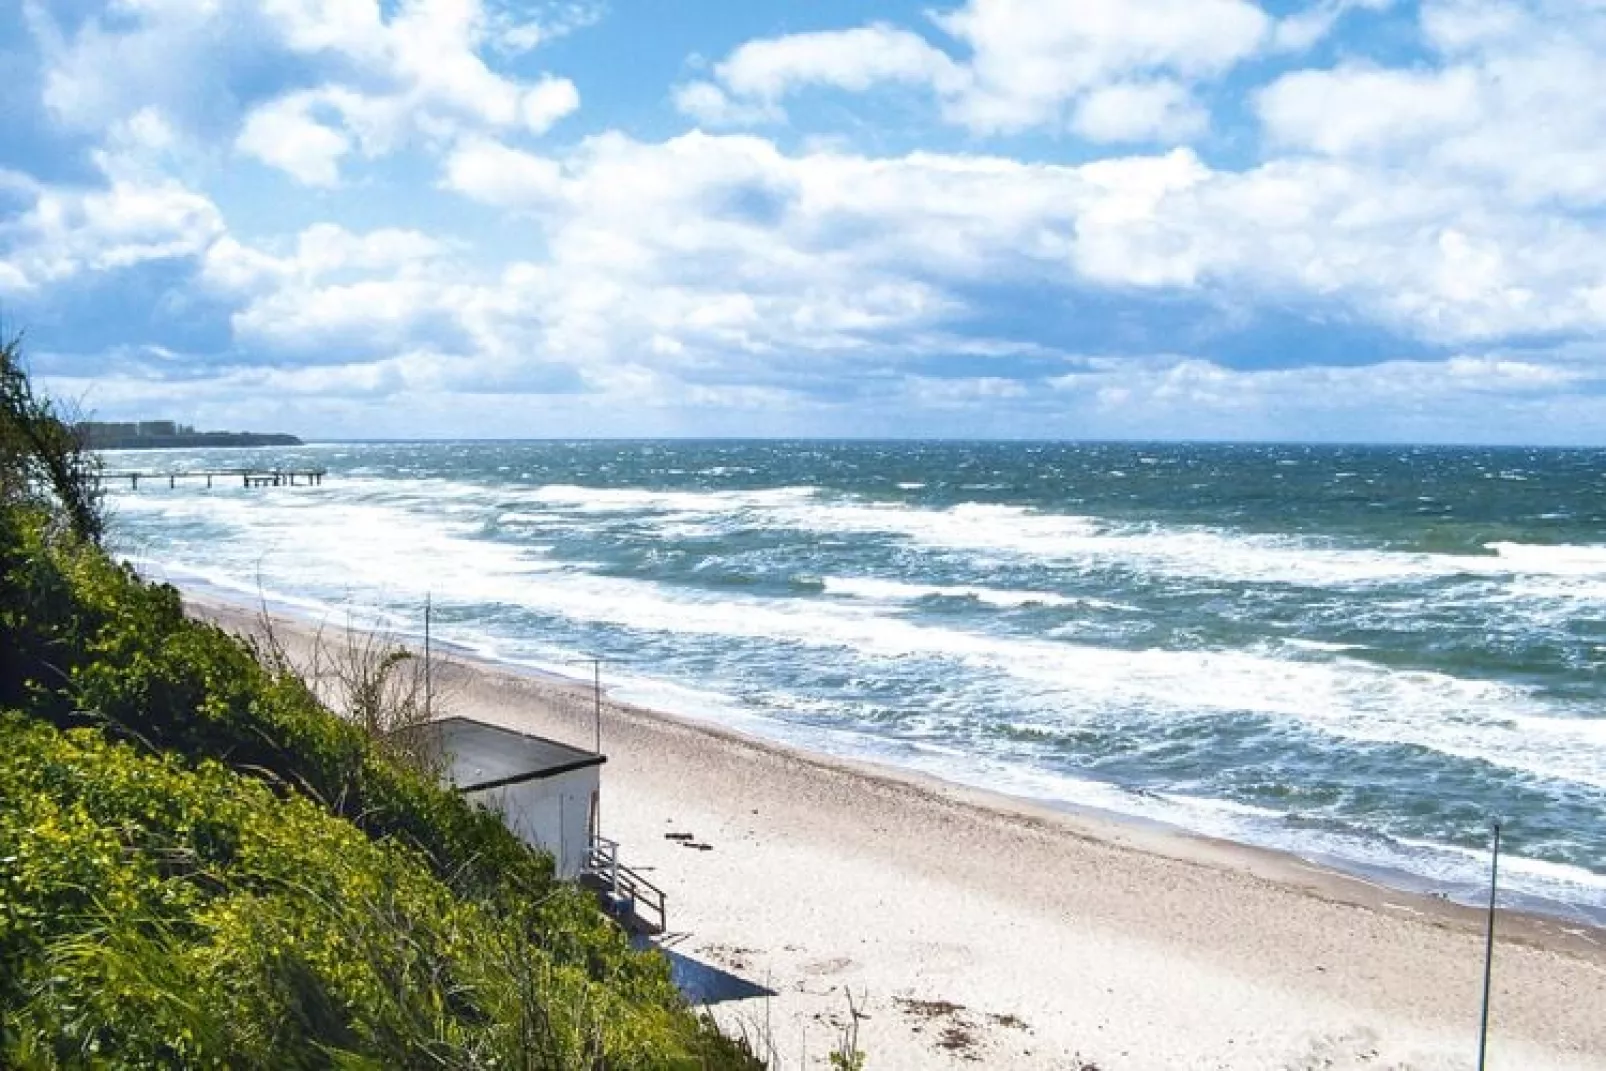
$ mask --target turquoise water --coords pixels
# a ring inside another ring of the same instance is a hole
[[[552,443],[331,444],[286,451],[112,455],[111,468],[283,461],[328,466],[332,475],[320,489],[113,489],[118,543],[148,574],[270,599],[314,614],[357,609],[414,629],[427,594],[440,635],[491,658],[561,671],[596,653],[616,694],[829,751],[887,761],[1040,800],[1089,805],[1303,854],[1464,899],[1476,894],[1491,815],[1506,819],[1512,901],[1601,922],[1606,909],[1606,452],[1451,448],[1061,444],[561,442]]]

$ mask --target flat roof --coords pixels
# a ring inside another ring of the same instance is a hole
[[[409,730],[435,736],[443,754],[450,760],[448,776],[454,787],[464,792],[481,791],[553,776],[605,763],[605,756],[545,738],[464,717],[450,717]]]

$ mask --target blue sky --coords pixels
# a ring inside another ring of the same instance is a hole
[[[26,333],[36,372],[105,418],[164,415],[210,427],[286,428],[309,436],[927,435],[1606,443],[1606,7],[1596,0],[955,0],[924,4],[707,0],[14,0],[0,17],[0,316]]]

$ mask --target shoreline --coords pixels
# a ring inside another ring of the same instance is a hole
[[[670,948],[687,971],[745,985],[713,1009],[728,1029],[765,1024],[782,1066],[821,1066],[853,992],[866,1014],[860,1040],[874,1067],[978,1066],[1097,1067],[1361,1067],[1386,1057],[1402,1068],[1466,1067],[1474,1050],[1484,913],[1431,896],[1398,890],[1280,853],[1114,815],[1048,806],[894,767],[810,752],[705,721],[604,699],[603,826],[625,845],[626,859],[670,892]],[[1569,1069],[1599,1066],[1605,1056],[1606,932],[1544,916],[1500,912],[1492,1050],[1502,1066]],[[593,699],[589,685],[455,653],[445,676],[456,695],[450,711],[590,746]],[[260,608],[186,591],[187,607],[233,631],[251,631]],[[278,613],[275,618],[303,643],[316,623]],[[693,832],[709,849],[689,852],[669,832]]]
[[[770,749],[823,768],[900,781],[921,790],[965,800],[983,809],[1052,823],[1057,821],[1096,839],[1141,844],[1145,850],[1187,861],[1206,854],[1214,865],[1234,866],[1290,883],[1313,882],[1312,889],[1357,890],[1357,902],[1372,903],[1384,897],[1409,898],[1429,913],[1439,911],[1483,926],[1487,911],[1487,884],[1467,900],[1459,899],[1445,886],[1415,872],[1336,856],[1314,857],[1291,847],[1261,844],[1196,830],[1166,820],[1074,800],[1038,798],[987,787],[896,762],[856,756],[785,739],[704,716],[617,698],[604,680],[604,710],[667,721],[761,749]],[[1606,948],[1606,913],[1558,900],[1518,892],[1502,886],[1500,919],[1521,920],[1520,929],[1572,940],[1582,934],[1587,947]],[[593,701],[590,681],[555,670],[489,657],[463,645],[436,639],[436,647],[453,661],[487,672],[531,679],[570,692],[590,710]],[[235,591],[203,580],[196,586],[180,586],[187,604],[194,601],[232,615],[242,612],[254,619],[264,608],[235,597]],[[265,605],[271,616],[297,628],[347,626],[319,618],[310,606],[269,598]],[[419,640],[406,625],[396,629],[397,638],[413,644]],[[391,626],[377,620],[356,627],[385,629]]]

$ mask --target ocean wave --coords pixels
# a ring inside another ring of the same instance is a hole
[[[603,488],[553,483],[527,492],[518,492],[518,497],[538,505],[557,506],[588,513],[647,512],[716,513],[739,509],[760,509],[787,506],[819,496],[820,490],[810,485],[748,490],[682,491],[653,490],[641,488]]]
[[[1606,576],[1606,547],[1529,548],[1514,544],[1492,544],[1493,555],[1462,555],[1337,546],[1300,537],[1239,532],[1217,528],[1118,523],[1091,516],[1043,513],[1024,507],[990,504],[962,504],[943,510],[924,510],[892,504],[856,505],[824,502],[806,511],[788,510],[780,521],[789,526],[842,533],[894,535],[926,547],[975,553],[1014,555],[1061,566],[1111,568],[1238,582],[1274,583],[1316,587],[1339,587],[1450,578],[1539,575]],[[1593,598],[1601,592],[1574,590],[1574,597]]]
[[[1354,659],[1295,660],[1253,650],[1125,650],[1040,638],[1000,635],[908,620],[874,599],[775,598],[669,586],[645,579],[601,576],[520,546],[480,538],[473,522],[404,515],[389,507],[333,501],[296,509],[242,496],[220,511],[194,507],[250,529],[250,536],[232,541],[221,562],[215,542],[162,555],[169,560],[262,579],[280,589],[374,602],[434,595],[439,603],[470,607],[510,606],[592,627],[600,625],[674,637],[714,637],[742,642],[754,650],[780,644],[846,651],[871,660],[942,659],[972,674],[1021,681],[1029,695],[1052,696],[1053,719],[1062,724],[1141,714],[1145,722],[1218,714],[1258,715],[1341,739],[1411,745],[1546,777],[1606,787],[1606,749],[1579,735],[1598,723],[1555,715],[1553,707],[1522,685],[1465,679],[1427,671],[1393,669]],[[883,598],[942,586],[877,588]]]
[[[997,608],[1012,609],[1035,607],[1079,607],[1136,612],[1138,608],[1126,604],[1095,598],[1072,597],[1046,592],[989,588],[984,586],[915,584],[872,578],[827,577],[821,579],[825,594],[882,602],[910,602],[928,598],[966,599]]]
[[[1456,554],[1335,545],[1331,540],[1212,527],[1121,522],[1088,515],[1049,512],[1008,504],[962,503],[944,509],[856,499],[806,485],[740,490],[685,491],[550,484],[534,488],[482,485],[436,478],[399,484],[379,476],[343,481],[342,498],[411,512],[483,514],[500,525],[537,534],[544,529],[580,530],[600,517],[639,514],[667,538],[701,540],[732,526],[819,534],[877,536],[944,553],[968,555],[980,569],[1007,558],[1075,574],[1115,572],[1236,583],[1253,583],[1339,589],[1477,577],[1513,586],[1519,599],[1564,604],[1606,602],[1606,546],[1488,542],[1488,554]],[[118,509],[212,518],[232,508],[256,508],[238,496],[185,497],[145,492],[115,497]],[[327,486],[318,494],[278,500],[267,511],[338,501]]]
[[[440,605],[505,605],[594,627],[600,625],[691,640],[702,637],[743,644],[730,652],[772,650],[777,643],[844,652],[859,660],[936,659],[974,680],[988,703],[1001,701],[993,678],[1012,681],[1047,707],[1056,726],[1104,722],[1141,713],[1145,723],[1173,723],[1197,716],[1258,715],[1338,739],[1406,744],[1548,778],[1606,787],[1606,752],[1578,735],[1592,723],[1554,716],[1546,703],[1519,685],[1459,679],[1432,672],[1394,670],[1348,659],[1305,663],[1242,651],[1120,650],[1039,639],[997,636],[892,617],[872,603],[719,595],[566,569],[440,526],[398,526],[386,515],[348,507],[318,514],[297,529],[295,554],[263,558],[261,574],[279,589],[294,590],[312,584],[361,599],[412,598],[434,593]]]
[[[1340,654],[1353,651],[1368,649],[1366,645],[1315,640],[1303,638],[1284,638],[1280,642],[1283,646],[1299,650],[1321,653],[1335,653]]]
[[[900,503],[844,499],[807,485],[743,491],[666,491],[550,485],[529,494],[532,501],[584,513],[655,512],[679,514],[671,531],[700,536],[714,530],[708,523],[723,514],[743,510],[745,525],[800,531],[889,536],[927,548],[986,556],[1009,555],[1070,568],[1116,568],[1231,581],[1334,587],[1418,581],[1457,577],[1599,576],[1606,580],[1606,547],[1489,543],[1487,555],[1435,553],[1333,545],[1331,541],[1208,527],[1122,523],[1087,515],[1055,513],[1006,504],[962,503],[938,510]],[[1606,590],[1545,591],[1551,598],[1606,599]]]
[[[1493,551],[1501,566],[1515,572],[1527,574],[1545,574],[1570,577],[1591,576],[1606,578],[1606,545],[1544,545],[1507,542],[1485,543],[1485,548]]]

